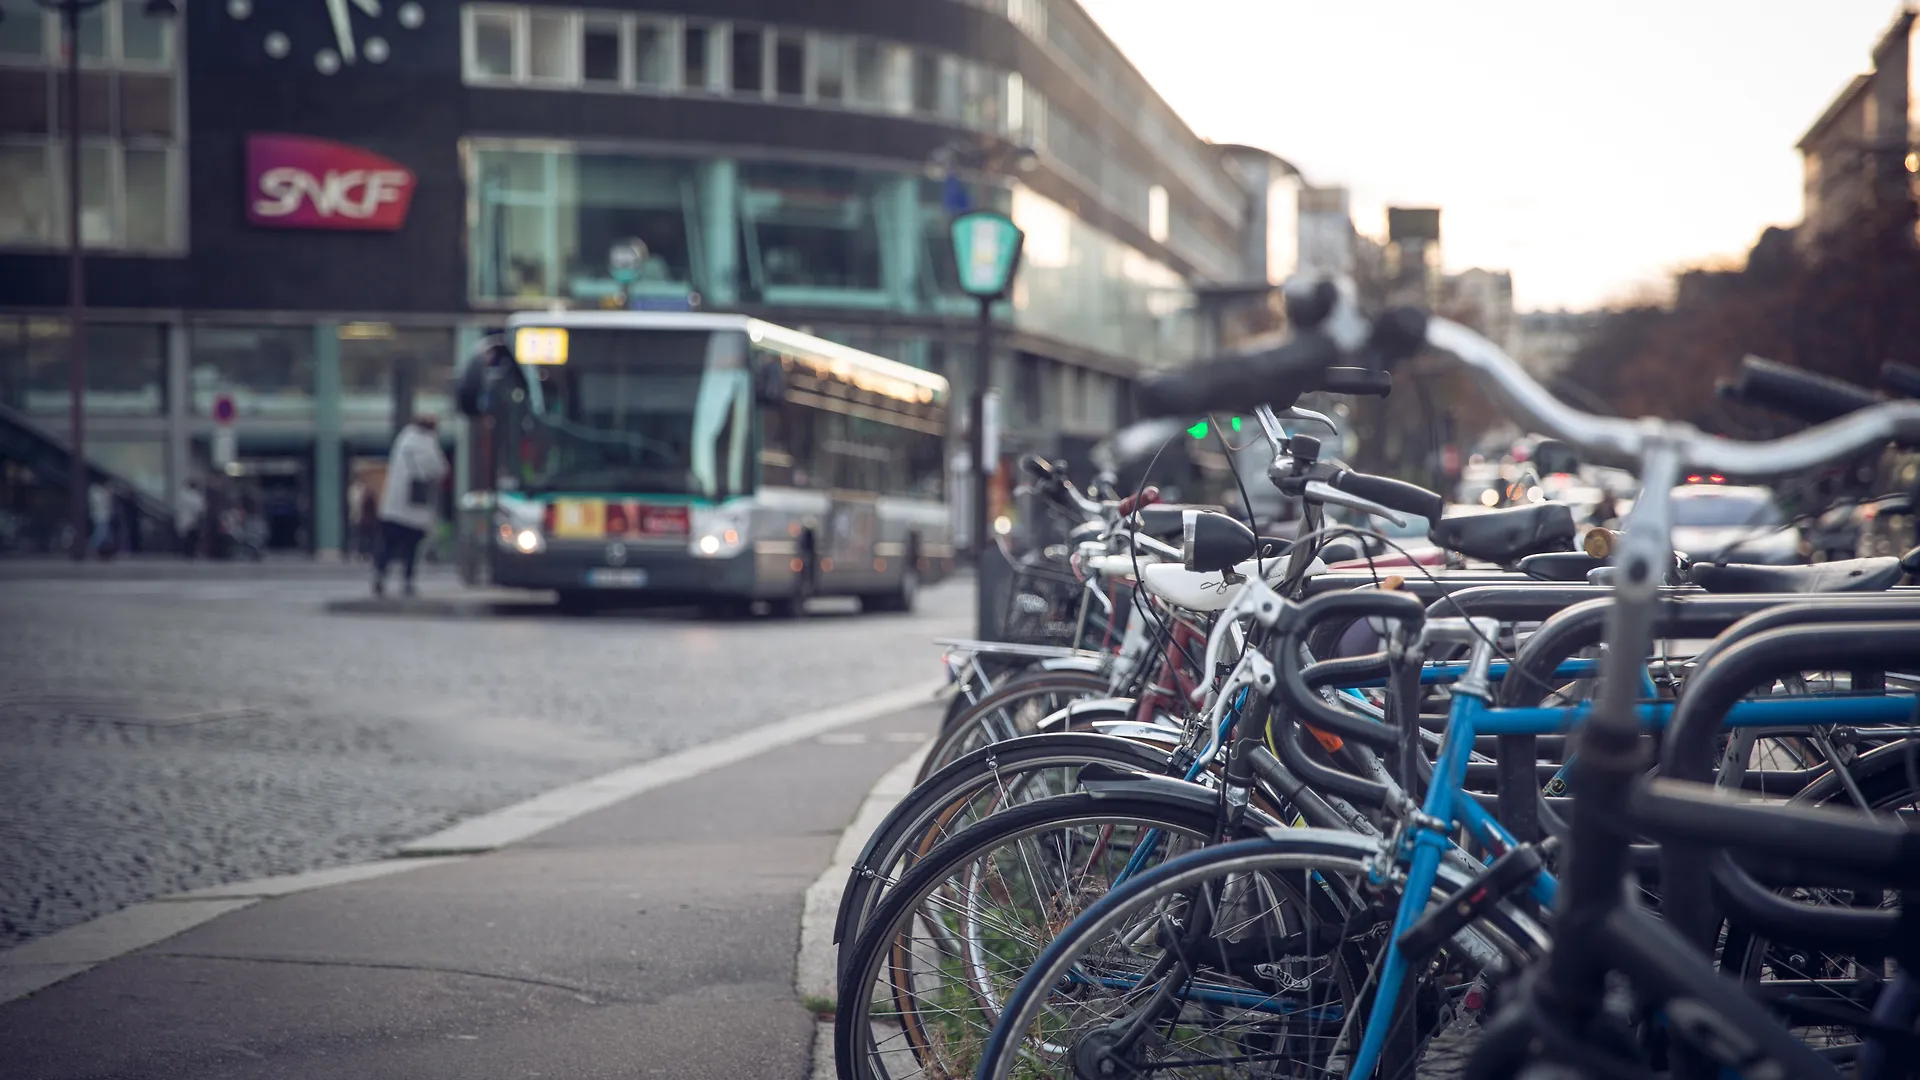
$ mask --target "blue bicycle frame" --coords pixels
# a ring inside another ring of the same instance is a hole
[[[1457,689],[1420,818],[1403,829],[1395,854],[1396,864],[1405,867],[1406,882],[1381,971],[1380,985],[1349,1077],[1369,1077],[1378,1063],[1409,966],[1398,941],[1426,911],[1441,860],[1455,831],[1464,827],[1482,847],[1497,857],[1515,844],[1514,838],[1462,787],[1476,735],[1540,735],[1566,731],[1587,715],[1590,706],[1496,709],[1489,704],[1481,690]],[[1911,698],[1890,696],[1784,698],[1737,702],[1722,721],[1725,728],[1805,724],[1897,724],[1909,721],[1915,704]],[[1673,713],[1673,702],[1652,702],[1639,706],[1643,727],[1663,728]],[[1532,884],[1530,894],[1544,906],[1552,907],[1556,880],[1543,869]]]

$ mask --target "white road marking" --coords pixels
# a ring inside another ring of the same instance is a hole
[[[649,790],[694,777],[833,730],[926,703],[944,683],[926,683],[791,718],[562,787],[517,804],[465,821],[401,847],[402,856],[470,854],[492,850],[527,838]]]

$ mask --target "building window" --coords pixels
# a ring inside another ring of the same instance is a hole
[[[850,100],[857,104],[878,108],[889,106],[889,75],[886,45],[876,40],[860,37],[854,41],[851,52]]]
[[[782,98],[795,99],[804,98],[806,91],[806,39],[801,35],[790,33],[782,33],[776,36],[774,43],[774,92]]]
[[[938,60],[937,114],[945,120],[960,121],[963,117],[963,98],[961,60],[957,57],[943,54]]]
[[[470,6],[465,11],[466,75],[469,82],[510,81],[515,77],[517,13],[511,10]]]
[[[742,163],[739,168],[740,224],[748,279],[764,299],[816,299],[833,303],[832,294],[879,294],[882,287],[880,227],[875,210],[875,194],[880,178],[873,174],[838,168],[764,163]]]
[[[765,86],[765,36],[759,29],[746,29],[736,26],[731,30],[731,85],[734,92],[755,96],[763,95]]]
[[[194,326],[190,335],[190,380],[193,412],[204,416],[211,411],[215,398],[223,394],[231,396],[241,417],[304,417],[312,414],[314,381],[314,329],[310,326]]]
[[[49,161],[49,145],[41,143],[0,144],[0,190],[13,192],[15,197],[0,204],[0,245],[52,245],[58,234]]]
[[[0,27],[21,23],[0,41],[8,66],[0,68],[0,246],[47,247],[67,244],[65,190],[67,113],[77,111],[82,133],[81,236],[86,246],[114,250],[172,252],[182,244],[185,191],[175,148],[181,112],[172,65],[176,62],[170,27],[152,25],[166,20],[144,14],[144,2],[117,1],[91,10],[99,33],[94,63],[83,73],[77,110],[66,100],[64,72],[55,67],[54,53],[47,49],[50,22],[37,12],[0,22]]]
[[[536,11],[527,14],[527,75],[530,80],[567,84],[577,80],[576,60],[579,50],[579,37],[574,16]]]
[[[667,22],[641,19],[634,24],[634,80],[637,85],[650,88],[670,88],[677,84],[674,67],[677,42],[674,24]]]
[[[54,52],[48,46],[50,20],[30,5],[23,10],[15,9],[0,21],[0,59],[9,62],[36,62],[51,59]]]
[[[814,97],[818,102],[836,103],[846,99],[847,69],[850,62],[848,42],[843,36],[822,34],[814,36]]]
[[[1167,190],[1163,186],[1155,184],[1149,187],[1147,205],[1147,230],[1150,238],[1157,242],[1165,242],[1169,232],[1169,203]]]
[[[689,90],[720,90],[726,86],[722,46],[725,35],[724,27],[707,24],[689,23],[683,29],[682,67],[684,87]]]
[[[681,297],[692,291],[701,262],[698,189],[693,162],[634,154],[590,154],[562,151],[480,147],[470,152],[475,218],[471,288],[476,300],[541,300],[561,297],[591,302],[618,296],[619,286],[610,276],[606,255],[616,242],[637,237],[647,244],[648,256],[630,292]]]
[[[619,85],[627,82],[623,71],[622,22],[616,16],[588,16],[582,22],[582,79],[586,84]]]
[[[943,58],[937,54],[917,49],[912,55],[912,107],[915,112],[926,115],[934,115],[940,111],[940,80]]]
[[[154,416],[164,412],[166,327],[156,324],[89,324],[84,404],[89,415]],[[64,414],[70,403],[68,375],[69,322],[61,318],[0,317],[0,402],[29,414]]]

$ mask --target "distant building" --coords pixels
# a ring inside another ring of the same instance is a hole
[[[1474,268],[1444,277],[1442,281],[1440,310],[1452,318],[1475,329],[1510,353],[1515,350],[1517,340],[1511,272]]]
[[[1916,25],[1916,9],[1909,7],[1897,16],[1872,49],[1873,70],[1854,77],[1832,101],[1798,143],[1804,161],[1804,227],[1797,237],[1802,246],[1814,244],[1848,221],[1869,210],[1885,195],[1904,196],[1897,188],[1920,182],[1920,96],[1915,80],[1920,74],[1920,26]]]
[[[1520,313],[1517,317],[1515,339],[1509,350],[1530,376],[1540,380],[1550,379],[1566,371],[1576,353],[1603,316],[1599,313],[1556,310]]]
[[[1434,305],[1441,299],[1442,259],[1439,208],[1388,207],[1387,214],[1386,274],[1389,296],[1397,303]]]

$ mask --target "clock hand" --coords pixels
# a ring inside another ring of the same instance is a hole
[[[369,17],[379,17],[381,13],[381,7],[380,0],[352,0],[353,4]]]
[[[352,64],[355,60],[355,49],[347,4],[349,0],[326,0],[343,63]]]

